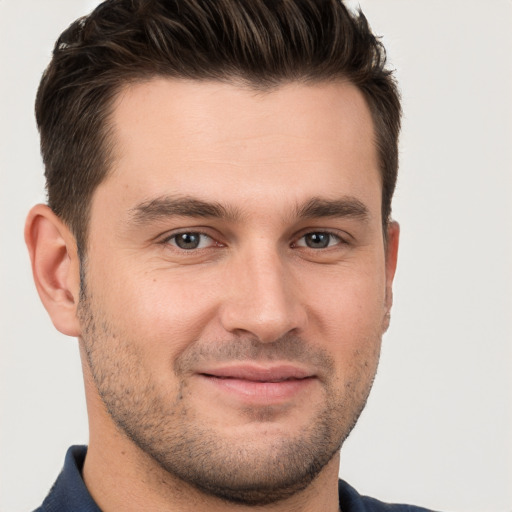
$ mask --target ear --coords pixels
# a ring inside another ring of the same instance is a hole
[[[385,248],[386,254],[385,264],[386,282],[385,307],[384,330],[385,332],[389,326],[390,320],[390,313],[393,301],[393,294],[392,287],[396,269],[397,263],[400,230],[398,222],[390,221],[387,228],[387,240]]]
[[[32,208],[27,218],[25,228],[25,239],[31,260],[33,276],[37,290],[45,308],[49,314],[55,327],[64,334],[77,337],[80,333],[77,310],[80,288],[80,269],[76,241],[69,229],[52,211],[48,206],[40,204]]]

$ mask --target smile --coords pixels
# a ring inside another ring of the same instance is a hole
[[[293,399],[312,385],[317,379],[315,375],[302,368],[288,365],[283,365],[271,367],[264,367],[253,365],[238,365],[212,369],[198,374],[207,384],[214,386],[220,393],[231,395],[239,400],[257,403],[277,403]]]

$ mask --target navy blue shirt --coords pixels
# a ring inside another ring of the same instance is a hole
[[[72,446],[67,452],[63,469],[42,505],[35,512],[101,512],[87,490],[82,478],[81,473],[87,450],[86,446]],[[359,495],[354,489],[345,482],[340,479],[339,486],[340,508],[342,512],[433,512],[426,509],[407,505],[394,505],[384,503],[369,497]]]

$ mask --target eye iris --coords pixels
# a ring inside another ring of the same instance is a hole
[[[311,248],[324,248],[328,246],[330,239],[330,235],[325,233],[311,233],[305,236],[306,245]]]
[[[198,247],[200,243],[200,233],[181,233],[175,237],[176,245],[182,249],[194,249]]]

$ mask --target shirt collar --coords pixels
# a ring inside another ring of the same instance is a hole
[[[87,446],[71,446],[67,452],[63,469],[42,505],[42,510],[46,512],[68,511],[79,512],[101,512],[89,493],[82,478],[81,474],[87,450]]]

